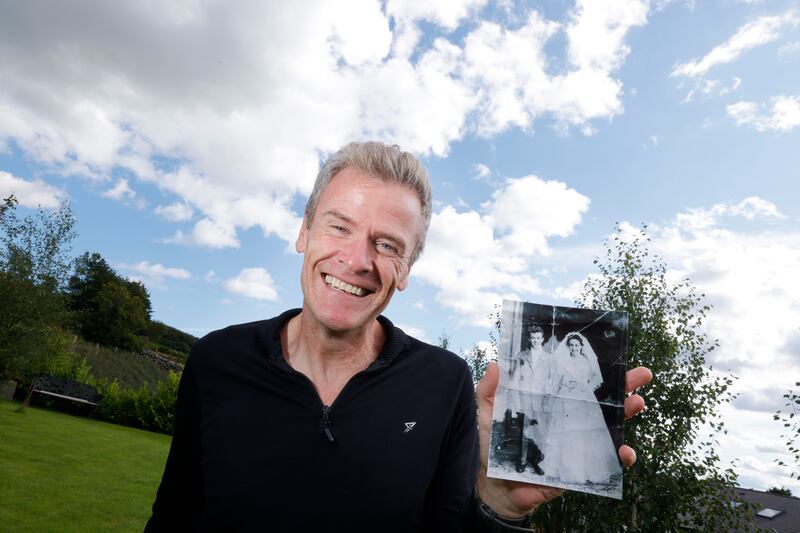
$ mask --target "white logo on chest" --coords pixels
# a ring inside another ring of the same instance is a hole
[[[407,433],[413,430],[413,429],[416,424],[416,422],[406,422],[404,423],[405,427],[404,433]]]

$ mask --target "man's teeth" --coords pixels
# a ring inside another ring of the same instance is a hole
[[[362,296],[367,293],[364,289],[349,284],[330,275],[325,275],[325,282],[330,286],[336,289],[358,296]]]

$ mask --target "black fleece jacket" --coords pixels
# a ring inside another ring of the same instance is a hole
[[[290,310],[273,319],[235,326],[210,333],[196,344],[188,360],[180,384],[173,440],[162,481],[145,531],[459,531],[471,529],[475,511],[472,498],[478,466],[475,397],[470,373],[464,361],[454,354],[409,337],[383,316],[378,319],[388,335],[381,354],[367,369],[353,376],[330,407],[323,405],[310,379],[289,367],[282,355],[279,330],[298,310]]]

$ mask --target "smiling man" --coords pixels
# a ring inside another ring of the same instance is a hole
[[[206,335],[193,349],[181,379],[172,446],[147,531],[484,531],[509,529],[540,503],[559,494],[559,490],[487,478],[485,474],[491,407],[499,373],[493,365],[478,390],[480,424],[476,421],[475,394],[465,361],[453,354],[408,336],[381,315],[396,291],[406,289],[411,266],[421,254],[431,215],[431,193],[425,170],[412,155],[379,143],[351,143],[332,156],[320,169],[295,246],[304,255],[301,276],[304,306],[268,320],[234,326]],[[634,395],[626,401],[629,415],[642,409],[642,399]],[[650,372],[632,371],[630,387],[643,384]],[[623,463],[633,462],[632,449],[619,450]]]

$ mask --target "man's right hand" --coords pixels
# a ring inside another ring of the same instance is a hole
[[[490,363],[485,375],[477,387],[479,436],[480,444],[480,470],[476,488],[480,499],[499,515],[508,518],[521,517],[531,512],[540,505],[562,494],[563,489],[487,477],[488,455],[493,406],[499,378],[499,369],[496,363]],[[639,367],[626,372],[626,392],[631,394],[625,401],[625,419],[631,418],[644,409],[644,400],[633,391],[648,383],[652,378],[652,372],[644,367]],[[618,451],[622,464],[628,468],[636,461],[636,455],[633,449],[623,444]]]

